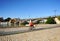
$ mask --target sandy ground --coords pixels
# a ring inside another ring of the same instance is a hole
[[[16,34],[12,35],[0,36],[0,41],[60,41],[60,27],[55,27],[57,28],[46,29],[34,31],[24,33]]]

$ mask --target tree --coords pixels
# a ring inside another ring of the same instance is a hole
[[[5,22],[7,22],[11,20],[11,18],[9,17],[5,19]]]
[[[3,22],[4,21],[3,17],[0,17],[0,22]]]
[[[56,24],[55,20],[51,17],[47,18],[46,24]]]

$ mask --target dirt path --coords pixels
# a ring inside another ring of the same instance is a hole
[[[30,31],[44,30],[44,29],[52,29],[52,28],[60,27],[60,25],[59,26],[58,25],[50,25],[49,28],[48,25],[45,25],[45,26],[43,25],[43,26],[40,26],[40,27],[38,26],[31,30],[30,30],[30,27],[23,27],[23,28],[5,28],[4,29],[2,28],[2,29],[0,29],[0,37],[1,35],[12,35],[12,34],[17,34],[17,33],[25,33],[25,32],[30,32]],[[44,27],[43,27],[44,26]]]
[[[0,41],[60,41],[60,28],[59,25],[55,25],[55,26],[54,25],[50,25],[50,27],[48,27],[49,25],[48,26],[45,25],[45,27],[43,26],[43,28],[41,28],[42,25],[40,27],[38,25],[37,28],[34,30],[33,31],[25,32],[25,33],[13,34],[13,35],[0,36]],[[18,28],[17,30],[19,30]],[[51,26],[53,26],[51,27]],[[9,30],[7,29],[7,30]],[[10,29],[10,28],[9,29]],[[15,28],[16,29],[16,28]],[[38,28],[38,29],[37,28]],[[40,29],[39,28],[40,28]]]
[[[4,36],[0,36],[0,41],[60,41],[60,27],[55,27],[57,28],[49,29],[39,30],[30,32],[19,34],[10,35]]]

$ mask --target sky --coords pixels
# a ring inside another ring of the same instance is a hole
[[[7,18],[7,17],[16,18],[25,18],[23,19],[28,18],[34,18],[45,17],[49,16],[60,15],[60,0],[0,0],[0,17]],[[56,13],[55,11],[56,9]]]

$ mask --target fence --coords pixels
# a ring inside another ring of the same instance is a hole
[[[0,22],[0,27],[4,28],[5,27],[18,27],[20,25],[15,23],[4,22]]]

